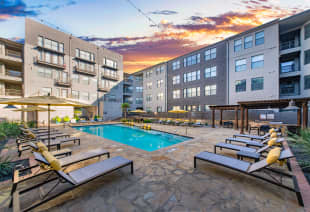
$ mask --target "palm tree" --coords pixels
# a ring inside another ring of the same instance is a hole
[[[127,117],[127,111],[129,107],[130,109],[130,104],[128,103],[123,103],[121,106],[122,109],[126,120],[127,119],[126,115]]]

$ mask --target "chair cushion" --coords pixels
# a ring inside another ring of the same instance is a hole
[[[48,149],[44,143],[40,142],[39,142],[37,143],[36,144],[36,145],[38,149],[39,152],[42,153],[45,151],[48,151]]]
[[[268,146],[270,147],[276,145],[277,141],[277,138],[271,138],[268,142]]]
[[[272,164],[274,163],[279,159],[281,151],[281,148],[277,147],[271,150],[270,151],[268,154],[266,159],[267,163],[268,164]]]
[[[271,138],[277,138],[277,133],[275,132],[273,132],[270,137]]]
[[[269,134],[273,134],[271,133],[275,132],[275,130],[276,129],[272,128],[269,130]]]
[[[45,150],[42,154],[47,161],[49,162],[52,169],[57,171],[61,170],[61,165],[59,161],[59,160],[56,159],[50,152],[46,151]]]

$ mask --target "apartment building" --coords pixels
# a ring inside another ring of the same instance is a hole
[[[167,110],[166,105],[167,107],[167,65],[166,63],[163,63],[156,65],[146,69],[142,70],[143,74],[143,107],[146,111],[159,112],[166,112]]]
[[[168,69],[167,82],[168,110],[177,109],[183,109],[189,111],[204,111],[209,110],[209,105],[222,105],[227,104],[227,53],[226,42],[222,41],[174,59],[167,62]]]
[[[279,26],[278,20],[277,20],[239,34],[228,39],[229,65],[228,79],[229,89],[229,100],[228,104],[232,105],[236,104],[240,101],[270,100],[279,99],[279,82],[278,84],[279,76],[279,45],[278,41],[279,33]]]
[[[131,75],[126,73],[124,73],[123,90],[124,97],[123,102],[129,103],[130,105],[129,111],[130,110],[143,109],[143,73],[141,72],[137,72]]]
[[[228,38],[222,41],[168,61],[162,64],[166,64],[166,88],[164,95],[166,95],[166,106],[167,110],[176,109],[184,109],[190,111],[207,111],[209,105],[233,105],[241,101],[269,100],[305,97],[310,97],[310,10],[298,14],[281,20],[279,19],[270,22]],[[157,83],[156,75],[154,75],[154,67],[162,65],[158,64],[138,72],[143,72],[143,84],[144,88],[143,93],[143,106],[145,110],[149,110],[154,112],[158,111],[154,98],[165,89],[155,90],[154,83]]]
[[[23,44],[15,42],[2,38],[0,38],[0,98],[17,98],[23,96]],[[4,108],[7,105],[1,105],[0,110],[1,118],[21,119],[21,114],[12,111]]]

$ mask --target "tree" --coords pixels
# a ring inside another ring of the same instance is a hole
[[[126,120],[128,118],[126,117],[127,115],[128,108],[130,108],[130,104],[128,103],[123,103],[121,106]]]

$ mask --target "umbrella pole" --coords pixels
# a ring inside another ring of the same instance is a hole
[[[39,121],[38,118],[38,111],[36,111],[36,128],[38,128]]]
[[[48,104],[48,149],[50,152],[50,104]]]

